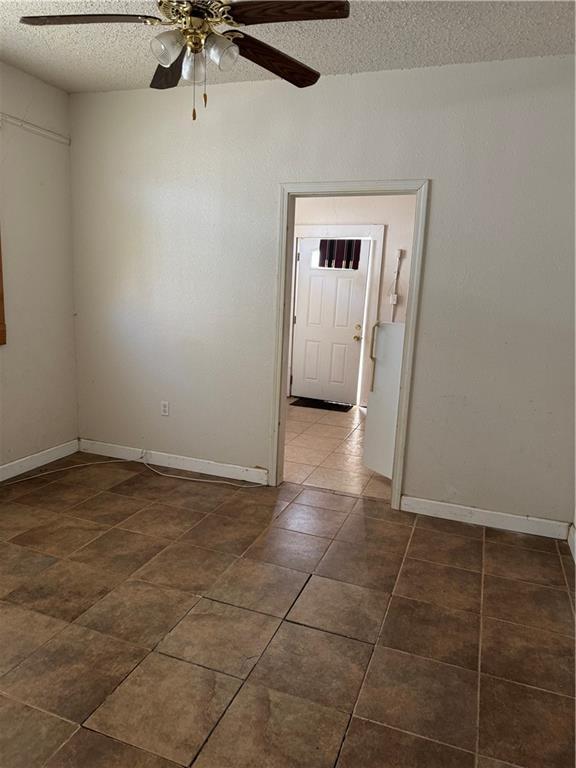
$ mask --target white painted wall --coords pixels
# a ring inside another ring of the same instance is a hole
[[[402,257],[398,292],[399,298],[394,318],[398,322],[404,322],[405,318],[416,199],[414,195],[379,195],[367,197],[326,197],[300,198],[296,200],[295,211],[295,225],[336,224],[381,224],[386,225],[385,255],[381,280],[382,295],[380,317],[381,321],[392,321],[392,307],[387,300],[393,281],[396,266],[397,250],[402,248],[406,254]]]
[[[518,514],[570,521],[573,513],[573,322],[573,58],[555,57],[324,78],[313,89],[301,91],[279,82],[229,84],[211,88],[209,109],[191,124],[191,90],[100,93],[72,97],[73,139],[74,240],[78,310],[80,425],[81,437],[249,466],[267,466],[271,452],[276,320],[280,183],[286,181],[431,178],[432,190],[404,486],[407,495]],[[171,400],[171,418],[160,417],[159,400]]]
[[[77,437],[77,410],[73,316],[69,147],[4,122],[0,131],[0,220],[8,344],[0,348],[0,465],[64,443]],[[69,134],[68,95],[18,70],[0,63],[0,110],[57,132]]]

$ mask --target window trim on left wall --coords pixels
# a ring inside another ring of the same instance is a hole
[[[7,342],[7,335],[5,317],[4,301],[3,278],[2,260],[1,239],[0,240],[0,345],[5,345]]]

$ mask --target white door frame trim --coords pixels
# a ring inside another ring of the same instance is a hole
[[[405,327],[405,333],[396,434],[392,484],[392,506],[399,510],[402,491],[405,454],[415,342],[416,337],[429,190],[430,182],[426,179],[410,180],[317,182],[284,183],[280,187],[280,226],[279,241],[280,247],[275,305],[276,325],[276,354],[274,374],[271,422],[273,426],[270,439],[269,483],[274,485],[282,479],[283,468],[280,464],[283,452],[286,399],[284,395],[284,384],[287,376],[289,327],[291,316],[291,302],[290,289],[293,277],[293,253],[295,200],[300,197],[361,196],[412,194],[416,195],[415,219]]]

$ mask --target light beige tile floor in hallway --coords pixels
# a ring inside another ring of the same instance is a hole
[[[390,500],[390,481],[367,468],[363,462],[363,446],[366,409],[355,405],[349,412],[341,412],[296,406],[289,404],[285,438],[284,480],[334,491],[361,495]]]

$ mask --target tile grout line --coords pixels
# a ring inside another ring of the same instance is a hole
[[[529,683],[522,682],[509,678],[503,677],[485,672],[481,674],[485,677],[523,687],[538,691],[552,695],[561,697],[570,700],[574,702],[575,696],[550,689],[543,688]]]
[[[223,719],[235,700],[249,680],[260,659],[263,657],[270,645],[283,625],[289,612],[292,608],[311,578],[311,574],[308,574],[308,577],[297,594],[283,618],[280,619],[278,626],[266,645],[259,655],[258,660],[248,674],[242,681],[238,689],[225,708],[220,716],[216,721],[189,764],[191,768],[199,757],[202,751],[208,742],[212,734]]]
[[[422,556],[418,556],[410,555],[407,559],[419,562],[424,562],[433,565],[450,568],[463,571],[477,575],[482,573],[482,568],[476,569],[468,568],[458,565],[452,565],[447,563],[430,560]]]
[[[50,754],[43,763],[44,766],[61,751],[76,735],[82,728],[82,726],[78,726],[63,743],[58,746],[55,751]]]
[[[347,634],[345,634],[316,625],[306,623],[302,621],[291,618],[289,618],[289,614],[282,620],[291,625],[308,629],[329,635],[333,637],[341,638],[370,646],[374,645],[371,641]],[[324,578],[315,574],[311,574],[311,577]],[[382,593],[380,594],[384,595],[387,593]],[[332,706],[330,705],[322,705],[325,706]],[[331,707],[335,709],[337,707]]]
[[[129,643],[123,640],[118,640],[118,637],[113,639],[131,646],[134,648],[138,648],[146,652],[126,673],[113,688],[104,698],[99,704],[94,707],[91,711],[82,721],[81,726],[84,727],[84,725],[87,721],[115,692],[134,671],[149,657],[152,651],[144,647]],[[105,637],[109,637],[108,635],[89,628],[84,628],[102,635]]]
[[[336,765],[340,755],[351,722],[353,716],[351,712],[348,716],[348,721],[344,730],[338,751],[335,760],[334,765]],[[350,517],[352,513],[352,510],[350,510],[339,528],[337,533],[339,532],[345,523]],[[313,573],[307,581],[302,590],[302,591],[312,578],[312,575],[316,575],[316,569],[320,563],[324,556],[319,561],[315,567]],[[296,602],[295,600],[286,615],[286,621],[290,613]],[[336,541],[336,534],[332,540],[332,541]],[[353,510],[358,502],[355,502]],[[345,583],[344,581],[340,583]]]
[[[10,544],[32,552],[55,558],[59,562],[69,562],[78,564],[97,572],[101,571],[91,565],[87,565],[80,561],[72,560],[73,556],[77,554],[100,539],[111,531],[116,529],[152,540],[159,543],[163,543],[167,546],[175,542],[176,540],[163,539],[127,529],[121,528],[121,523],[111,526],[102,526],[106,529],[99,533],[92,539],[67,554],[61,555],[55,555],[45,550],[35,548],[29,545],[19,544],[13,540],[23,534],[17,534],[10,539],[0,540],[0,543]],[[64,513],[53,513],[58,515],[62,514],[66,518],[83,522],[90,522],[83,518],[79,518],[73,517]],[[27,533],[43,526],[34,526],[24,532]],[[3,596],[0,600],[5,600]]]
[[[464,753],[475,757],[474,751],[465,749],[433,738],[431,737],[422,735],[415,732],[400,728],[396,726],[380,723],[379,721],[373,720],[364,716],[354,715],[357,719],[390,729],[420,739]],[[525,768],[525,767],[510,763],[506,763],[502,768]]]
[[[526,543],[511,543],[507,541],[501,541],[492,538],[486,537],[486,544],[495,545],[515,548],[523,551],[538,552],[542,554],[554,555],[558,554],[557,548],[557,544],[559,540],[553,537],[542,537],[537,534],[523,533],[507,529],[491,529],[499,533],[518,534],[522,536],[533,537],[537,539],[544,538],[546,542],[551,542],[554,547],[554,551],[534,546],[530,546]],[[489,532],[490,526],[485,526],[487,533]]]
[[[165,552],[168,547],[178,542],[182,536],[186,535],[189,531],[185,531],[177,540],[161,540],[154,537],[146,536],[146,534],[134,534],[144,536],[160,543],[164,543],[166,545],[161,550],[131,572],[122,578],[122,580],[111,589],[107,593],[97,600],[88,608],[80,613],[76,618],[69,623],[72,625],[85,626],[78,623],[78,620],[91,609],[103,601],[109,594],[125,584],[129,581],[139,581],[153,586],[157,588],[164,588],[160,585],[137,577],[139,571],[157,558],[161,554]],[[80,562],[79,564],[91,569],[92,570],[97,573],[105,572],[105,570],[92,566],[93,565],[88,566]],[[159,502],[155,501],[151,501],[138,511],[139,512],[146,510],[151,506]],[[202,598],[195,593],[179,589],[177,589],[185,594],[198,597],[198,600]],[[125,530],[120,528],[121,523],[110,527],[106,532],[116,529]],[[207,549],[207,551],[216,552],[223,554],[230,554],[220,551],[222,550],[213,550],[202,547],[197,547],[200,549]],[[70,556],[65,556],[62,560],[67,562],[71,562],[75,563],[77,561],[70,560]],[[121,639],[113,635],[109,635],[105,633],[100,633],[115,639]],[[234,562],[227,566],[226,570],[234,564],[238,558],[236,558]],[[79,550],[75,550],[74,554],[85,547],[81,547]],[[169,589],[175,589],[177,588],[171,587]],[[134,533],[130,531],[126,531],[129,533]],[[127,497],[131,499],[135,497]],[[189,612],[188,610],[185,615]],[[92,540],[96,541],[97,539]]]
[[[51,717],[77,727],[79,729],[82,725],[63,716],[42,708],[36,704],[32,704],[10,693],[0,690],[0,694],[9,700],[17,703]]]
[[[81,487],[83,487],[92,492],[85,498],[82,501],[73,503],[70,507],[57,513],[58,514],[66,514],[71,510],[80,505],[95,498],[105,491],[104,489],[95,489],[92,487],[83,485],[80,483],[76,483]],[[13,502],[26,506],[30,506],[34,508],[43,509],[49,512],[53,512],[54,510],[24,503],[19,498]],[[55,485],[60,479],[65,480],[67,478],[60,478],[50,485]],[[41,487],[37,490],[40,491],[45,487]]]
[[[128,742],[123,741],[117,737],[110,734],[94,730],[91,728],[81,725],[70,738],[65,741],[51,756],[50,759],[56,756],[65,746],[78,732],[83,730],[97,735],[110,740],[122,746],[139,751],[158,759],[170,762],[168,758],[165,758],[157,753],[150,751],[149,747],[137,746]],[[179,764],[174,762],[174,767],[185,768]],[[43,768],[46,764],[48,763],[43,763]]]
[[[565,566],[563,557],[560,551],[558,541],[556,545],[561,567],[562,570],[570,604],[573,615],[576,615],[576,608],[573,601],[571,597],[571,590],[570,579],[569,581],[567,570]]]
[[[410,651],[408,651],[388,645],[382,645],[381,647],[391,650],[398,654],[432,662],[437,665],[470,672],[474,672],[476,670],[467,667]],[[546,688],[489,673],[482,673],[485,677],[506,682],[558,696],[568,699],[573,700],[575,696]],[[362,640],[323,629],[321,631],[337,636],[344,637],[369,644],[373,644],[368,641]],[[299,624],[314,629],[318,628],[289,619],[288,622]],[[383,723],[379,723],[388,727],[395,727]],[[453,745],[448,745],[460,749],[464,748]],[[363,717],[369,721],[370,718]]]
[[[414,532],[416,525],[416,517],[410,530],[410,535],[406,544],[404,554],[397,573],[391,590],[386,608],[367,666],[361,682],[351,714],[334,764],[335,767],[339,760],[352,722],[356,714],[357,707],[363,691],[381,635],[390,607],[395,588],[406,559],[407,554]]]
[[[348,434],[341,443],[337,446],[319,463],[314,465],[315,469],[314,468],[300,484],[307,484],[306,482],[315,471],[320,468],[329,470],[333,468],[323,466],[323,463],[336,454],[346,443],[349,438],[355,433],[359,433],[365,431],[361,428],[363,419],[361,419]],[[368,485],[373,478],[378,476],[373,472],[369,472],[359,492],[360,497],[364,493]],[[312,427],[321,423],[322,416],[318,421],[310,423],[297,437],[307,432]],[[321,490],[332,491],[337,490],[333,488],[324,488],[310,484],[310,487],[315,487]],[[350,474],[361,476],[361,473],[350,472]],[[348,491],[335,491],[345,493]],[[364,457],[360,456],[357,458],[361,459]],[[327,425],[330,426],[337,426],[335,425]],[[346,470],[341,471],[346,473]]]
[[[525,579],[521,579],[488,571],[484,568],[483,570],[486,576],[504,579],[511,581],[543,588],[554,589],[558,591],[565,592],[567,587],[565,586],[554,585],[536,581],[532,581]],[[410,556],[409,560],[416,560],[420,562],[426,562],[432,565],[464,571],[477,574],[483,572],[477,570],[475,571],[461,566],[449,565],[445,563],[441,563],[434,561],[427,560],[421,557],[416,557]],[[534,552],[537,550],[521,550],[527,552]],[[511,549],[519,549],[516,547],[508,547]]]
[[[479,764],[480,736],[480,718],[481,696],[481,680],[482,660],[483,638],[484,587],[485,569],[486,529],[484,529],[482,539],[482,549],[480,597],[480,612],[477,667],[477,689],[476,704],[477,708],[476,717],[476,730],[475,767],[478,768]]]
[[[346,442],[355,432],[359,431],[359,427],[361,422],[359,421],[336,448],[333,449],[323,461],[325,461],[329,458],[333,456],[338,450],[338,449],[343,447]],[[322,466],[322,461],[321,463],[316,466]]]
[[[98,633],[111,638],[146,650],[153,651],[156,646],[150,648],[128,641],[123,638],[101,630],[92,628],[91,626],[81,623],[79,620],[94,608],[99,605],[114,592],[129,583],[139,583],[148,585],[157,589],[167,589],[180,592],[187,596],[197,598],[193,606],[190,607],[182,617],[175,622],[165,634],[170,633],[180,621],[188,614],[201,598],[197,594],[171,587],[166,587],[141,579],[134,578],[136,571],[127,576],[104,595],[98,599],[91,605],[70,622],[71,627],[75,625]]]
[[[473,668],[464,666],[450,662],[443,661],[433,657],[424,655],[392,646],[382,644],[381,647],[394,651],[395,654],[412,657],[432,662],[438,665],[471,672],[477,671]],[[330,630],[322,630],[328,632]],[[369,717],[364,719],[370,719]],[[383,618],[382,624],[384,622]]]
[[[509,625],[516,627],[520,627],[559,636],[568,638],[574,642],[574,635],[570,635],[562,632],[532,625],[524,624],[520,622],[485,614],[485,618],[497,622]],[[406,599],[415,599],[413,598],[403,598]],[[462,610],[460,609],[451,609],[454,610]]]
[[[69,622],[27,607],[21,604],[6,600],[7,596],[0,598],[0,603],[4,602],[6,604],[22,610],[27,611],[39,616],[46,617],[63,622],[64,626],[62,627],[44,642],[29,653],[22,659],[5,671],[0,674],[0,686],[2,678],[15,670],[35,653],[43,648],[50,642],[71,626],[75,621]],[[0,693],[2,692],[1,687],[0,688]]]
[[[55,558],[59,561],[69,561],[69,558],[88,546],[92,544],[108,532],[111,529],[106,527],[96,535],[80,546],[65,554],[55,554],[46,550],[35,547],[28,544],[21,544],[13,540],[22,534],[17,534],[11,539],[6,540],[5,542],[36,553]],[[80,518],[76,518],[64,515],[64,519],[73,520],[77,520],[80,522],[88,522]],[[28,529],[25,533],[29,533],[43,527],[42,524]],[[64,514],[62,513],[54,513],[57,514]]]
[[[467,754],[471,756],[476,756],[474,751],[432,738],[432,737],[423,735],[416,732],[400,728],[400,727],[388,724],[385,724],[367,717],[358,715],[354,715],[354,718],[395,731],[436,744]],[[508,768],[508,764],[504,767]],[[422,766],[422,768],[426,768],[426,766]]]
[[[16,697],[0,688],[0,693],[8,698],[58,719],[63,720],[79,727],[84,727],[84,724],[94,713],[117,689],[126,679],[153,651],[144,647],[107,634],[94,629],[71,622],[46,642],[42,647],[46,645],[55,637],[61,634],[67,629],[74,626],[78,628],[90,631],[103,637],[138,650],[146,651],[142,658],[137,661],[97,706],[79,723],[49,710],[45,710],[38,706]],[[3,674],[1,679],[12,672],[24,663],[24,659],[7,673]]]
[[[15,496],[0,503],[21,503],[18,499],[34,491],[43,489],[57,482],[58,478],[55,479],[47,482],[32,489],[28,488]],[[0,492],[4,489],[10,487],[10,481],[7,480],[0,483]],[[15,478],[11,478],[11,482],[17,479],[22,479],[22,485],[24,485],[24,479],[17,475]],[[31,481],[35,479],[34,476],[28,480]],[[47,464],[42,466],[48,466]],[[15,481],[13,485],[16,485]]]
[[[458,565],[452,565],[447,563],[429,560],[421,556],[410,555],[407,559],[426,563],[443,568],[448,568],[478,575],[484,572],[482,568],[475,570]],[[508,576],[504,576],[494,573],[486,572],[486,575],[498,578],[503,578],[511,581],[534,585],[535,586],[565,591],[565,587],[546,584],[534,581],[529,581]],[[473,541],[478,541],[478,539],[469,539]]]
[[[509,550],[512,550],[524,552],[533,552],[542,555],[554,558],[555,557],[560,557],[560,556],[556,547],[556,551],[552,552],[534,548],[524,547],[517,544],[511,544],[507,542],[497,541],[488,539],[485,544],[495,547],[503,547]],[[559,541],[552,537],[549,541],[556,542]],[[514,533],[514,531],[505,531],[509,533]],[[532,534],[524,534],[527,535],[534,535]]]
[[[275,614],[267,613],[266,612],[252,607],[248,608],[224,601],[223,599],[213,597],[207,594],[208,595],[199,596],[199,600],[203,599],[208,601],[238,609],[239,610],[256,613],[256,614],[283,621],[287,620],[285,616],[279,616]],[[213,586],[216,586],[217,582],[214,582]],[[293,619],[289,621],[293,624]],[[270,565],[269,563],[265,563],[263,564]],[[289,611],[292,607],[291,603]],[[173,626],[172,629],[174,629],[176,625]],[[308,581],[306,579],[305,585]],[[251,562],[257,562],[256,560]],[[302,571],[297,573],[303,573]],[[218,580],[222,577],[218,577]]]
[[[147,652],[134,666],[118,683],[111,692],[107,694],[103,700],[99,703],[81,723],[81,727],[92,732],[106,736],[108,736],[108,734],[91,728],[86,724],[90,717],[95,714],[98,709],[103,706],[109,699],[120,687],[134,671],[138,668],[154,653],[160,653],[155,650],[156,646],[151,649],[145,649]],[[120,743],[140,749],[133,744],[117,739]],[[147,752],[163,759],[169,759],[143,748]],[[230,703],[234,700],[242,685],[240,685],[236,693]],[[185,663],[190,664],[193,666],[201,666],[199,665],[192,665],[191,662],[187,662],[183,660],[179,660]],[[238,678],[228,675],[227,676],[237,680]],[[170,658],[175,658],[164,654],[160,654]],[[205,667],[201,667],[204,669],[209,669]],[[217,673],[221,675],[226,673]],[[204,746],[205,740],[202,745],[202,747]],[[215,670],[208,670],[213,672]],[[220,718],[216,721],[219,722]]]
[[[150,653],[154,653],[161,656],[188,664],[213,673],[229,677],[239,682],[241,687],[247,679],[240,675],[229,672],[224,672],[220,669],[208,666],[197,661],[190,661],[190,660],[158,648],[158,647],[166,638],[172,630],[170,630],[166,633],[165,637],[158,641],[156,645],[151,649]],[[187,617],[187,613],[182,620]]]
[[[560,593],[565,593],[568,591],[565,585],[561,586],[556,585],[544,584],[540,582],[528,581],[506,575],[506,576],[494,573],[491,573],[487,571],[486,576],[490,578],[513,582],[536,587],[541,589],[545,589]]]
[[[95,489],[88,486],[83,486],[79,483],[80,486],[95,492],[84,499],[63,510],[56,511],[39,506],[38,507],[24,504],[21,506],[31,506],[31,508],[52,513],[59,516],[62,516],[64,520],[68,519],[94,523],[98,526],[102,524],[88,518],[82,518],[72,514],[77,508],[89,501],[90,501],[107,492],[112,492],[111,489]],[[23,534],[17,534],[11,539],[5,540],[17,546],[23,546],[24,548],[63,560],[69,560],[70,557],[96,541],[110,530],[118,526],[101,526],[106,529],[101,531],[91,539],[69,553],[65,555],[55,555],[40,549],[25,545],[20,545],[12,540]],[[22,533],[27,533],[43,526],[41,525],[35,526]],[[81,467],[84,465],[80,464],[74,467],[62,469],[64,471]],[[150,501],[143,509],[154,503]],[[125,496],[121,496],[132,499],[136,497]],[[21,504],[22,502],[15,500],[15,503]],[[53,483],[48,483],[47,485],[55,484],[58,480]],[[136,473],[136,476],[142,473]],[[119,484],[125,481],[119,481]],[[38,490],[42,490],[41,486]]]

